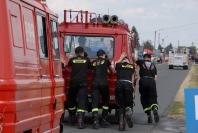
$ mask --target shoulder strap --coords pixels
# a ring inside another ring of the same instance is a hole
[[[151,61],[151,64],[149,68],[149,70],[152,70],[153,63]]]
[[[145,65],[145,61],[143,64],[143,68],[146,70],[151,72],[152,76],[155,76],[152,70],[152,66],[155,67],[155,66],[151,61],[151,64],[149,68],[147,68],[146,63]]]
[[[143,63],[143,68],[147,70],[149,70],[146,65],[144,61]]]
[[[154,69],[155,67],[154,63],[151,63],[151,65],[149,69],[151,73],[153,76],[154,77],[155,76],[152,70],[153,70],[152,67],[152,65]]]

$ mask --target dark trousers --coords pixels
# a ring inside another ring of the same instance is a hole
[[[71,111],[76,110],[77,107],[77,112],[84,112],[86,109],[86,105],[88,93],[88,86],[87,82],[71,82],[70,85],[70,87],[68,91],[68,109]]]
[[[141,78],[139,82],[139,90],[141,97],[140,96],[141,103],[143,107],[145,113],[149,113],[152,109],[153,107],[157,107],[158,108],[157,100],[157,96],[156,85],[154,78]]]
[[[100,95],[102,99],[103,109],[104,109],[108,110],[110,95],[109,97],[109,92],[108,81],[93,81],[92,86],[92,109],[94,109],[98,108],[98,107],[100,100]]]
[[[132,84],[130,82],[122,81],[117,81],[116,84],[115,94],[117,103],[120,110],[124,110],[127,107],[131,107],[132,109],[133,105],[133,91]]]

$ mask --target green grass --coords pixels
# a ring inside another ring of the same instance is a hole
[[[172,117],[177,116],[184,116],[184,103],[182,102],[174,102],[172,105],[168,114],[170,116],[174,116]]]

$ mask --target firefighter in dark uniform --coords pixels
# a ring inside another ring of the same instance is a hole
[[[108,69],[111,71],[112,71],[111,67],[111,63],[110,63],[109,59],[106,58],[106,55],[104,51],[102,50],[98,50],[97,53],[97,57],[99,58],[92,62],[93,71],[94,71],[92,86],[92,107],[93,123],[93,127],[94,129],[98,129],[99,128],[98,111],[98,107],[100,100],[100,94],[101,96],[103,105],[102,108],[103,109],[102,114],[101,126],[103,127],[107,127],[111,124],[107,121],[107,117],[109,108],[109,102],[110,98],[109,94],[108,81],[107,79]]]
[[[148,118],[148,123],[152,123],[153,121],[153,120],[152,116],[151,111],[153,111],[154,119],[157,124],[159,121],[158,108],[159,108],[157,100],[157,96],[156,83],[155,81],[157,76],[157,70],[155,64],[151,62],[151,55],[149,54],[144,54],[144,60],[139,60],[136,62],[140,69],[139,72],[140,79],[139,82],[139,90],[141,97],[140,96],[142,107],[143,105],[144,112],[147,114]]]
[[[116,70],[117,76],[116,87],[115,91],[117,104],[118,104],[119,112],[119,130],[121,131],[125,130],[125,119],[127,123],[129,128],[132,128],[133,126],[132,116],[133,104],[133,97],[135,92],[134,81],[134,77],[135,69],[134,65],[129,63],[129,59],[126,57],[124,53],[123,53],[120,58],[116,63]]]
[[[84,124],[84,117],[86,108],[86,104],[88,93],[88,89],[87,72],[91,65],[90,60],[86,57],[84,57],[84,49],[81,47],[77,47],[75,50],[76,57],[71,58],[68,63],[68,66],[70,66],[72,70],[71,72],[71,76],[70,87],[68,91],[68,108],[70,117],[70,121],[71,120],[75,119],[76,111],[77,113],[78,128],[82,129],[85,127]]]

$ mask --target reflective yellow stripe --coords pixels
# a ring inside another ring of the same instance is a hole
[[[101,64],[104,64],[105,61],[101,61]]]
[[[85,112],[85,110],[81,109],[77,109],[77,112]]]
[[[76,107],[71,107],[73,108],[67,108],[72,111],[76,109]]]
[[[153,107],[153,106],[157,106],[155,107],[159,108],[158,104],[152,104],[151,106],[144,109],[144,112],[151,110]]]
[[[73,59],[73,63],[82,64],[86,63],[86,60],[82,59],[75,59],[74,61]]]
[[[93,66],[96,66],[96,62],[95,63],[94,61]]]
[[[92,112],[98,112],[99,109],[98,108],[94,108],[93,107]]]
[[[151,110],[151,107],[148,107],[144,109],[144,112]]]
[[[125,65],[122,65],[123,68],[133,68],[133,66],[129,64]]]
[[[125,110],[130,110],[131,108],[130,107],[126,107]]]
[[[152,109],[154,105],[155,106],[158,108],[159,108],[158,104],[152,104],[150,108]]]
[[[110,108],[108,106],[104,106],[102,107],[104,110],[108,110]]]

